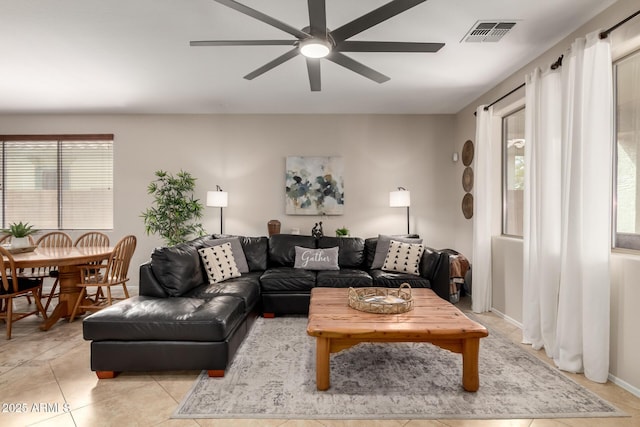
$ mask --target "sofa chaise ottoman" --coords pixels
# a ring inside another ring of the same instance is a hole
[[[260,299],[259,278],[262,252],[266,252],[266,238],[243,238],[248,268],[254,269],[235,279],[212,284],[208,282],[198,250],[225,242],[230,239],[214,239],[209,236],[171,247],[157,248],[153,253],[150,261],[141,266],[139,295],[117,303],[85,318],[83,322],[83,338],[91,341],[91,368],[99,378],[111,378],[121,371],[207,370],[210,376],[223,376],[225,370],[259,313]],[[256,246],[264,248],[256,251]]]

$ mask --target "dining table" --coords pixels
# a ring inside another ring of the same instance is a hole
[[[114,247],[100,246],[88,246],[86,247],[36,247],[24,252],[12,253],[16,269],[24,269],[27,273],[30,269],[46,267],[54,267],[58,271],[59,287],[59,295],[58,302],[53,311],[39,328],[44,331],[48,330],[59,320],[63,318],[69,318],[80,293],[80,289],[77,285],[82,281],[82,271],[81,266],[98,263],[109,258]]]

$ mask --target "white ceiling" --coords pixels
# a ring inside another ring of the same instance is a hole
[[[249,82],[242,77],[292,48],[287,46],[227,47],[189,47],[189,40],[244,39],[293,39],[290,35],[211,0],[0,0],[0,113],[403,113],[432,114],[455,113],[518,69],[565,37],[616,0],[429,0],[355,36],[353,40],[444,42],[446,46],[436,53],[347,53],[354,59],[390,77],[389,82],[378,84],[326,60],[322,60],[322,92],[310,92],[305,60],[300,55]],[[245,4],[301,30],[308,25],[307,1],[301,0],[239,0]],[[327,0],[327,27],[336,28],[388,2],[384,0]],[[476,20],[515,20],[518,24],[498,43],[459,43]]]

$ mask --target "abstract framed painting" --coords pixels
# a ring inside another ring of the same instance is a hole
[[[285,198],[286,202],[286,214],[293,215],[342,215],[344,211],[344,181],[343,177],[344,165],[342,157],[324,157],[290,156],[286,158]]]

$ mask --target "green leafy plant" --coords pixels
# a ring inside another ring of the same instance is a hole
[[[336,236],[344,236],[342,237],[349,236],[350,231],[349,230],[349,229],[343,226],[344,227],[336,229]]]
[[[2,232],[10,235],[17,238],[26,237],[40,230],[35,229],[27,222],[23,224],[21,221],[17,223],[13,223],[8,226],[10,227],[6,229],[2,229]]]
[[[196,179],[189,173],[181,170],[176,176],[162,170],[155,171],[156,179],[150,183],[147,189],[148,194],[154,195],[153,206],[145,210],[141,215],[144,221],[147,235],[154,234],[160,235],[169,247],[189,240],[192,235],[201,236],[205,234],[202,224],[195,221],[203,217],[203,204],[193,196]]]

